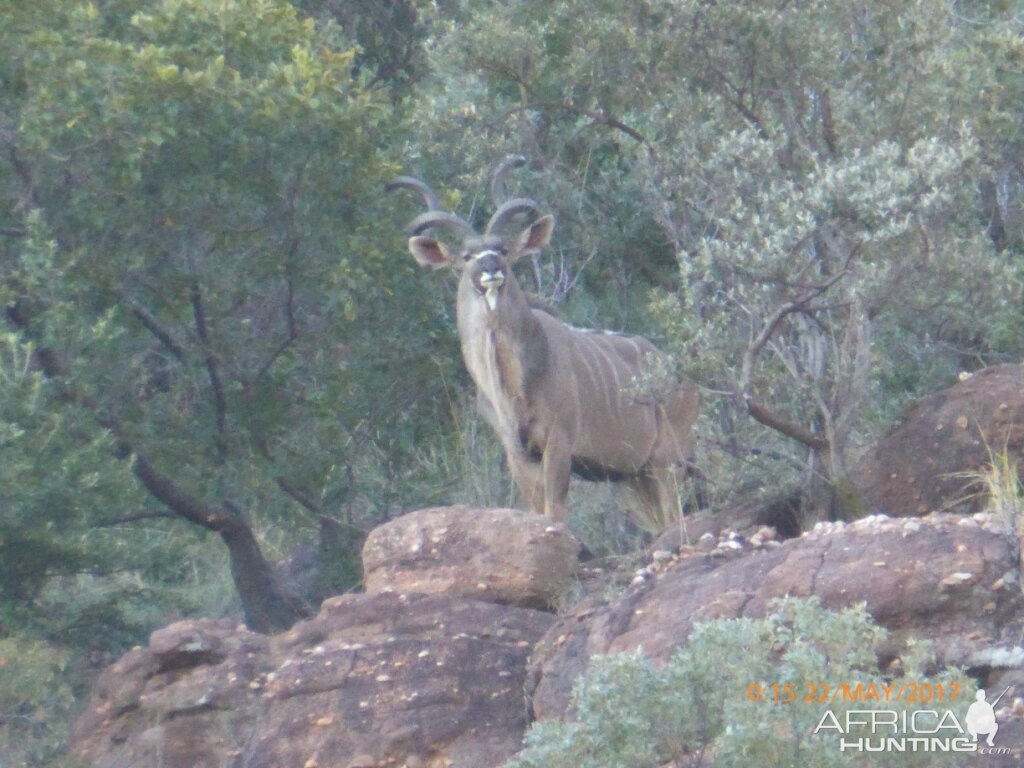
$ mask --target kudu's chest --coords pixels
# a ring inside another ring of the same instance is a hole
[[[509,318],[487,309],[483,302],[471,297],[459,303],[458,312],[459,334],[464,361],[480,395],[494,411],[488,417],[497,419],[495,426],[504,432],[515,433],[529,420],[531,379],[537,377],[536,360],[539,351],[530,347],[537,342],[512,331]]]

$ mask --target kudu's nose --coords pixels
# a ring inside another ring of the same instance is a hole
[[[503,272],[499,269],[494,271],[482,271],[480,278],[480,283],[485,289],[496,288],[500,287],[503,283],[505,279]]]
[[[504,265],[499,257],[492,251],[487,251],[477,257],[476,264],[476,268],[479,272],[478,282],[481,289],[487,291],[494,290],[500,287],[505,281]]]
[[[478,271],[476,279],[477,289],[483,297],[489,309],[493,311],[497,309],[499,290],[506,280],[504,264],[501,259],[493,252],[485,252],[477,258],[475,267]]]

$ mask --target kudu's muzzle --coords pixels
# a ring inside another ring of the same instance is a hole
[[[495,271],[486,271],[481,274],[479,282],[482,287],[486,290],[499,287],[504,283],[505,279],[503,272],[500,270]]]
[[[477,270],[476,283],[479,291],[483,296],[488,307],[492,311],[496,310],[499,290],[505,281],[505,268],[500,258],[492,252],[487,252],[477,258],[473,268]]]

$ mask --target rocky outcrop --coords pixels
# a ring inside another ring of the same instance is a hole
[[[244,767],[355,768],[390,765],[426,768],[485,768],[499,765],[518,749],[528,720],[522,697],[527,654],[554,619],[550,614],[446,596],[388,593],[340,596],[327,601],[318,615],[284,634],[269,638],[223,622],[184,621],[153,633],[148,647],[133,650],[102,674],[88,710],[75,726],[74,753],[97,768],[199,768]]]
[[[765,615],[776,596],[816,596],[831,609],[861,603],[892,635],[882,653],[895,658],[909,637],[931,640],[942,662],[967,668],[993,690],[1024,685],[1024,601],[1020,585],[1019,542],[1007,522],[991,514],[897,518],[875,515],[850,524],[823,524],[797,538],[782,541],[773,527],[761,526],[746,537],[730,530],[691,530],[674,551],[656,550],[649,564],[624,579],[633,583],[613,598],[609,586],[622,577],[604,571],[595,590],[561,617],[518,605],[555,603],[575,561],[576,544],[563,529],[529,513],[461,507],[413,513],[371,536],[364,551],[371,592],[327,599],[318,614],[278,636],[257,635],[226,621],[185,621],[154,632],[147,647],[133,650],[101,674],[88,709],[76,725],[72,752],[94,768],[214,768],[371,768],[488,768],[501,765],[518,749],[530,718],[563,718],[570,712],[570,692],[594,655],[637,650],[660,662],[686,641],[696,621]],[[1024,722],[1016,710],[1000,710],[1000,743],[1011,747],[1011,754],[983,763],[988,768],[1018,764],[1024,744]],[[1024,713],[1024,687],[1005,698]]]
[[[230,622],[203,620],[180,622],[152,633],[148,646],[131,651],[101,674],[88,709],[75,726],[73,752],[96,768],[224,768],[369,768],[376,765],[421,768],[484,768],[500,765],[519,748],[528,720],[523,694],[527,658],[534,644],[555,620],[552,614],[508,604],[551,604],[575,566],[578,545],[563,526],[551,526],[533,513],[456,507],[415,512],[375,531],[365,548],[369,593],[328,598],[317,615],[272,638],[251,632]]]
[[[1020,464],[1024,463],[1024,365],[1000,365],[981,370],[951,387],[923,398],[907,413],[899,424],[867,451],[852,473],[852,485],[863,493],[869,507],[894,516],[916,516],[954,507],[974,512],[985,505],[985,497],[969,474],[984,468],[991,460],[991,453],[1006,449]]]
[[[220,765],[219,758],[236,745],[231,743],[231,734],[252,733],[259,700],[259,680],[273,669],[267,637],[247,631],[226,621],[199,620],[175,623],[152,634],[149,646],[132,650],[100,674],[88,708],[75,725],[72,737],[73,752],[91,765],[117,767],[154,765],[206,767]]]
[[[366,592],[390,591],[456,595],[493,602],[539,608],[554,607],[563,597],[575,574],[579,544],[563,524],[555,524],[540,515],[511,509],[476,509],[461,505],[413,511],[371,531],[363,549],[364,579]]]
[[[733,536],[698,543],[676,561],[666,553],[655,553],[655,563],[637,574],[630,589],[610,602],[589,601],[576,607],[556,623],[533,652],[528,689],[537,718],[562,717],[569,707],[571,688],[593,655],[641,650],[652,659],[663,661],[686,639],[694,623],[713,619],[764,616],[773,597],[817,595],[826,607],[839,608],[864,601],[875,620],[893,633],[889,651],[895,656],[909,636],[932,639],[941,662],[997,672],[1024,666],[1022,597],[1019,580],[1018,543],[1003,523],[981,513],[972,519],[934,515],[924,519],[901,520],[875,516],[849,524],[823,524],[799,538],[780,543],[757,533],[751,540]]]

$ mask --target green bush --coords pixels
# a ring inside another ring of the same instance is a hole
[[[0,752],[4,757],[3,766],[12,766],[44,764],[58,754],[73,711],[74,694],[66,673],[70,654],[49,643],[16,637],[0,638]]]
[[[872,756],[856,751],[840,752],[837,735],[827,729],[813,733],[828,709],[842,722],[846,710],[915,708],[915,704],[834,700],[819,704],[820,683],[834,687],[888,683],[941,684],[947,699],[956,690],[954,702],[933,702],[927,708],[953,708],[960,719],[974,696],[974,687],[962,673],[949,668],[927,676],[935,660],[926,644],[910,643],[896,673],[879,670],[876,653],[888,632],[872,622],[863,605],[839,611],[825,610],[816,598],[808,600],[787,599],[774,602],[771,615],[763,619],[718,620],[696,625],[687,644],[677,650],[668,663],[658,668],[639,652],[595,658],[573,692],[575,720],[537,722],[527,734],[524,749],[506,768],[660,768],[666,765],[765,766],[803,766],[873,765],[876,758],[888,766],[939,765],[947,756],[937,752],[887,752]]]

